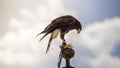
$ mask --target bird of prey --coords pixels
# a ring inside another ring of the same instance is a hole
[[[62,16],[55,19],[45,28],[42,32],[37,35],[37,36],[44,33],[46,34],[40,39],[40,41],[47,35],[51,33],[51,36],[49,40],[48,45],[46,52],[47,53],[50,47],[51,41],[58,36],[59,32],[60,33],[60,37],[64,43],[65,41],[65,40],[64,36],[71,30],[76,29],[79,34],[82,29],[81,23],[74,17],[70,15],[64,15],[66,16]]]

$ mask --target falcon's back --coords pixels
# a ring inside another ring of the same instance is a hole
[[[46,33],[47,31],[51,31],[50,32],[58,28],[69,26],[73,24],[74,25],[73,23],[75,22],[73,21],[77,21],[74,17],[70,15],[65,15],[67,16],[62,16],[55,19],[45,28]]]

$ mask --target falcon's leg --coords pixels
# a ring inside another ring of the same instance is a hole
[[[60,36],[62,40],[62,42],[65,42],[64,35],[65,37],[65,32],[62,32],[61,30],[60,35]]]
[[[63,33],[61,33],[60,36],[62,40],[62,46],[63,48],[66,44],[66,40],[64,38],[65,34]]]

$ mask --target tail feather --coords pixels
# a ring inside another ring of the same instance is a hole
[[[40,41],[47,35],[49,34],[47,33],[38,41]]]
[[[45,31],[44,31],[40,32],[40,33],[36,35],[36,37],[40,35],[41,34],[45,33]]]
[[[52,40],[52,34],[49,40],[47,48],[46,53],[49,51],[51,42]]]

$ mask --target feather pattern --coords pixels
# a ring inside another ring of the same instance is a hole
[[[81,31],[82,27],[80,23],[77,19],[70,15],[64,15],[66,16],[62,16],[55,19],[43,30],[45,31],[43,31],[36,36],[40,36],[39,35],[44,33],[46,34],[40,39],[40,41],[46,36],[51,33],[52,33],[48,43],[48,46],[46,52],[48,52],[48,50],[49,50],[52,39],[56,38],[60,32],[60,36],[63,41],[65,41],[64,37],[66,34],[67,33],[71,30],[76,29],[78,32],[78,30]]]

